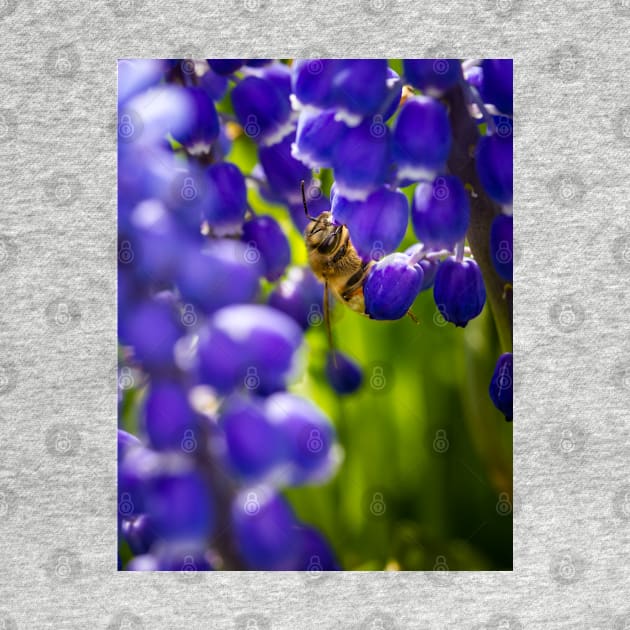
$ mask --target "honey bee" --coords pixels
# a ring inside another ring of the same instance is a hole
[[[310,267],[318,279],[324,283],[324,316],[330,348],[333,348],[329,317],[329,291],[340,301],[356,312],[365,314],[365,306],[363,286],[374,261],[364,262],[352,244],[348,228],[344,225],[337,225],[332,221],[332,212],[326,211],[316,217],[310,216],[307,205],[304,184],[302,180],[301,190],[305,214],[310,221],[305,230],[305,241]]]

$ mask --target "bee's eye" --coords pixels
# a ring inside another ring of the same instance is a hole
[[[329,254],[333,252],[338,247],[341,236],[341,230],[335,229],[331,234],[324,238],[317,248],[317,251],[321,254]]]

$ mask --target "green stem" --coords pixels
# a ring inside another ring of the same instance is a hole
[[[481,185],[476,172],[474,157],[475,148],[480,137],[476,122],[469,114],[463,85],[458,84],[446,93],[443,98],[449,110],[449,116],[453,138],[453,143],[448,161],[449,171],[459,177],[470,191],[471,219],[467,237],[471,250],[484,278],[487,298],[496,326],[502,352],[512,352],[512,289],[506,289],[505,283],[496,272],[490,257],[490,229],[494,217],[501,213],[501,208],[487,196]]]

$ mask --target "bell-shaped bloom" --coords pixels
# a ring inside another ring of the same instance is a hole
[[[290,570],[300,555],[300,538],[296,527],[297,521],[291,507],[283,497],[264,487],[256,487],[251,490],[245,490],[238,494],[233,501],[231,514],[234,536],[241,556],[250,570]]]
[[[513,200],[513,145],[511,132],[504,136],[497,133],[490,136],[484,136],[478,142],[476,150],[476,168],[481,183],[488,196],[497,203],[504,205],[511,205]]]
[[[333,550],[330,544],[321,533],[311,526],[301,525],[297,527],[301,552],[296,564],[292,570],[305,571],[314,576],[321,571],[339,571],[341,568]]]
[[[283,92],[273,81],[257,76],[248,76],[236,85],[232,92],[232,102],[237,119],[248,136],[257,142],[267,146],[273,145],[279,142],[293,130],[295,126],[291,116],[291,108],[289,100]]]
[[[512,353],[504,353],[498,358],[489,388],[489,394],[492,401],[495,406],[500,412],[504,414],[506,421],[512,422],[513,418],[513,357]]]
[[[148,553],[157,539],[155,531],[150,519],[147,515],[142,514],[124,520],[122,524],[122,535],[129,546],[134,555],[140,555]]]
[[[249,68],[248,72],[255,76],[258,76],[272,83],[281,94],[286,101],[290,103],[291,89],[291,71],[290,67],[283,63],[279,62],[275,62],[253,69]]]
[[[147,483],[146,498],[146,512],[153,524],[155,533],[161,540],[168,541],[204,540],[211,534],[214,522],[214,507],[210,489],[205,479],[193,467],[189,457],[168,454],[160,456],[155,462],[155,467]]]
[[[214,72],[220,75],[228,75],[232,74],[243,66],[244,60],[240,59],[207,59],[207,62]]]
[[[280,142],[271,146],[259,148],[259,159],[269,186],[273,194],[289,203],[301,203],[301,191],[300,184],[302,180],[311,181],[311,171],[306,165],[292,156],[291,147],[295,140],[295,133],[291,133]]]
[[[407,100],[401,109],[393,130],[392,141],[392,153],[397,169],[398,180],[406,184],[424,179],[431,179],[444,170],[452,142],[450,126],[446,109],[440,102],[428,97],[415,97]]]
[[[490,251],[491,259],[495,269],[501,278],[507,282],[512,282],[513,276],[513,217],[510,215],[497,215],[493,221],[491,228],[490,239]]]
[[[335,437],[334,429],[329,419],[310,401],[295,395],[283,392],[279,392],[267,398],[265,406],[267,418],[280,432],[287,447],[288,461],[291,466],[287,481],[294,484],[317,480],[321,481],[329,476],[336,462],[332,455],[331,450]]]
[[[209,100],[210,106],[204,108],[201,102],[195,96],[194,90],[170,85],[158,85],[150,89],[140,92],[119,105],[118,120],[118,137],[119,147],[136,144],[155,145],[165,140],[169,133],[182,142],[193,138],[197,132],[205,130],[208,138],[213,140],[218,135],[219,125],[214,105]]]
[[[199,85],[213,101],[219,101],[224,97],[229,85],[228,79],[222,75],[209,68],[198,80]]]
[[[260,398],[235,395],[230,397],[221,413],[220,424],[224,432],[229,466],[237,475],[248,481],[260,481],[282,462],[286,454],[285,445],[278,427],[269,421],[266,415],[264,404]]]
[[[134,357],[149,371],[167,370],[174,365],[174,357],[173,350],[176,342],[182,334],[181,323],[173,306],[157,299],[153,298],[141,302],[129,310],[124,318],[120,320],[119,337],[123,344],[133,347]]]
[[[246,244],[248,251],[247,255],[253,260],[259,258],[264,269],[264,274],[268,281],[278,280],[283,274],[291,259],[289,241],[276,220],[269,216],[256,216],[243,224],[242,242]]]
[[[229,306],[218,311],[200,334],[198,353],[201,382],[206,383],[222,394],[245,388],[249,391],[266,394],[281,389],[285,386],[293,365],[294,354],[301,344],[302,332],[299,326],[287,315],[266,305],[249,304]],[[235,282],[229,276],[226,281]]]
[[[180,255],[180,264],[176,278],[177,286],[184,300],[201,309],[204,313],[209,314],[225,306],[252,301],[258,292],[262,268],[259,260],[252,258],[245,244],[229,239],[212,241],[202,250],[197,247],[189,247]]]
[[[155,467],[156,454],[145,447],[135,447],[128,451],[123,459],[118,459],[117,512],[120,534],[125,521],[146,512],[146,493],[148,481]]]
[[[439,249],[444,248],[452,249],[457,242],[464,238],[469,225],[470,217],[470,205],[467,192],[459,179],[454,176],[447,175],[438,177],[432,182],[420,182],[414,193],[411,216],[414,232],[417,237],[426,247]]]
[[[166,65],[163,60],[157,59],[120,59],[118,63],[118,104],[123,104],[130,98],[143,91],[157,84],[163,77],[166,70]]]
[[[195,87],[183,88],[193,103],[192,112],[192,117],[189,128],[185,130],[171,132],[175,140],[186,147],[191,153],[202,152],[206,152],[219,135],[219,119],[213,102],[209,95],[203,89]]]
[[[389,128],[381,123],[376,125],[368,119],[356,127],[350,128],[341,136],[335,148],[333,162],[337,193],[351,200],[365,200],[369,194],[384,184],[388,175],[389,164],[391,155],[390,136]]]
[[[240,170],[234,163],[222,162],[210,166],[206,172],[206,178],[207,188],[203,214],[215,235],[220,236],[237,232],[244,219],[247,208],[247,194],[245,180]]]
[[[508,115],[512,115],[513,111],[513,59],[485,59],[482,64],[483,78],[481,89],[481,95],[484,102],[493,105],[502,113]]]
[[[320,325],[323,321],[323,284],[317,280],[310,268],[304,267],[291,267],[286,277],[274,288],[269,297],[269,305],[287,314],[305,330],[312,326]]]
[[[334,92],[332,85],[336,70],[338,60],[324,59],[299,59],[294,62],[292,70],[292,84],[293,92],[299,101],[305,105],[311,105],[321,109],[334,106]]]
[[[328,380],[334,391],[342,395],[354,393],[361,386],[363,379],[363,374],[359,365],[348,356],[335,350],[327,355],[325,372]]]
[[[431,95],[439,96],[456,84],[461,75],[461,62],[457,59],[404,59],[403,64],[404,74],[406,79],[412,86],[421,90],[425,93]]]
[[[388,76],[386,59],[349,59],[338,61],[335,67],[332,85],[334,106],[339,116],[349,124],[354,126],[360,122],[362,118],[378,113],[384,106],[388,96],[387,81]]]
[[[319,111],[305,108],[300,113],[298,122],[295,142],[292,146],[292,155],[311,168],[327,168],[332,166],[334,152],[339,140],[347,131],[347,126],[342,122],[335,120],[336,113],[334,109]]]
[[[172,281],[178,262],[182,247],[188,242],[188,238],[162,202],[156,199],[148,199],[138,204],[134,209],[130,219],[131,227],[129,239],[125,241],[128,254],[124,249],[119,249],[119,255],[123,263],[125,254],[132,259],[134,271],[142,282],[151,284],[161,282],[166,283]]]
[[[385,187],[381,187],[369,195],[365,201],[348,201],[340,194],[335,195],[332,205],[332,211],[335,222],[346,225],[350,232],[352,243],[364,260],[379,259],[396,249],[401,242],[407,229],[409,214],[409,208],[407,197],[399,190],[395,191]]]
[[[470,320],[478,316],[481,312],[485,303],[486,293],[481,272],[476,262],[471,259],[465,259],[460,262],[451,256],[440,264],[436,274],[433,290],[435,302],[439,311],[446,321],[450,322],[459,327],[465,327]]]
[[[150,385],[148,393],[144,401],[142,423],[143,428],[152,447],[157,451],[165,450],[182,451],[186,453],[191,453],[196,449],[197,439],[197,417],[188,400],[187,392],[181,384],[172,380],[157,380],[153,379]]]
[[[406,314],[420,291],[423,280],[423,273],[421,267],[410,264],[410,259],[408,255],[401,253],[393,253],[381,259],[371,269],[364,286],[364,292],[366,313],[371,319],[386,320],[392,320],[399,319]]]

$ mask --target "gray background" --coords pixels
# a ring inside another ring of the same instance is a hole
[[[186,3],[130,0],[102,3],[3,0],[0,4],[0,193],[0,343],[0,628],[462,628],[630,628],[630,481],[628,477],[630,372],[628,329],[630,114],[629,1],[522,2],[510,0],[445,3],[323,0],[317,3],[244,0]],[[510,573],[349,573],[313,578],[300,574],[118,574],[115,569],[115,267],[116,61],[118,57],[191,57],[408,56],[511,56],[515,57],[516,187],[515,353],[517,386],[514,431],[514,571]],[[61,325],[55,316],[60,302],[69,307]]]

